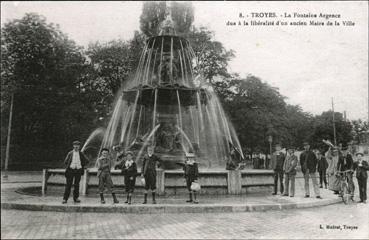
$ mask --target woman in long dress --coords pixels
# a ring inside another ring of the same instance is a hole
[[[338,148],[336,147],[331,148],[331,146],[326,153],[326,159],[328,163],[327,173],[328,177],[328,181],[329,189],[330,190],[334,191],[334,194],[338,194],[340,189],[340,181],[337,177],[336,174],[337,170],[338,158],[339,160]]]

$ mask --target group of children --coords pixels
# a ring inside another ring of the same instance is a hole
[[[156,167],[160,165],[161,160],[158,156],[154,154],[154,147],[150,145],[147,149],[147,153],[144,157],[141,172],[138,174],[137,165],[133,158],[133,152],[129,151],[125,152],[121,151],[117,154],[117,159],[115,163],[115,169],[121,169],[124,177],[125,192],[128,194],[125,203],[132,204],[132,195],[135,188],[136,178],[141,175],[144,180],[144,199],[143,204],[147,204],[148,191],[151,190],[152,196],[152,203],[156,205]],[[101,151],[100,156],[95,163],[98,170],[99,188],[101,203],[105,203],[104,194],[105,186],[107,190],[112,193],[114,203],[119,203],[116,197],[111,176],[112,162],[109,153],[109,149],[103,148]],[[199,175],[198,166],[195,160],[195,156],[193,154],[189,154],[183,169],[184,169],[184,175],[189,193],[189,198],[188,202],[198,203],[196,192],[191,187],[193,183],[197,181]]]

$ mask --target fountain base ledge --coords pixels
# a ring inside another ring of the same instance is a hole
[[[243,194],[257,192],[271,192],[273,185],[273,170],[204,170],[200,169],[199,174],[199,182],[201,186],[201,192],[205,194]],[[157,169],[157,193],[160,195],[176,195],[188,193],[183,175],[183,171],[177,170],[167,170]],[[54,186],[65,186],[65,169],[43,169],[42,175],[42,194],[46,194],[48,189]],[[97,193],[98,180],[96,168],[85,169],[84,174],[81,179],[80,186],[80,194],[83,195],[93,194]],[[114,185],[116,188],[120,188],[124,187],[124,178],[120,170],[112,170],[111,172]],[[141,177],[137,177],[136,182],[136,188],[135,192],[143,192],[144,190],[141,181]]]

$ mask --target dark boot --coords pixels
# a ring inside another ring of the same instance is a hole
[[[200,203],[197,201],[197,195],[195,191],[193,194],[194,195],[194,199],[193,203],[196,204]]]
[[[147,193],[144,193],[144,200],[143,204],[146,204],[147,202]]]
[[[192,195],[191,191],[189,194],[189,200],[185,201],[188,202],[193,202]]]
[[[125,202],[126,203],[130,202],[129,201],[129,194],[127,194],[127,198]]]
[[[129,195],[128,204],[131,204],[132,195],[130,193]]]
[[[105,204],[105,200],[104,199],[103,193],[100,193],[101,203],[104,204]]]
[[[154,192],[152,192],[152,203],[155,204],[156,204],[155,195],[157,194]]]
[[[117,204],[115,203],[119,203],[119,202],[116,197],[115,193],[112,193],[114,203]]]

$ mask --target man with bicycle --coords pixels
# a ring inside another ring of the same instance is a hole
[[[348,147],[347,145],[343,145],[342,147],[341,154],[339,157],[337,166],[337,170],[341,172],[348,171],[346,175],[347,177],[348,186],[348,190],[351,196],[352,201],[353,200],[354,192],[355,188],[353,180],[353,159],[351,155],[348,151]]]

